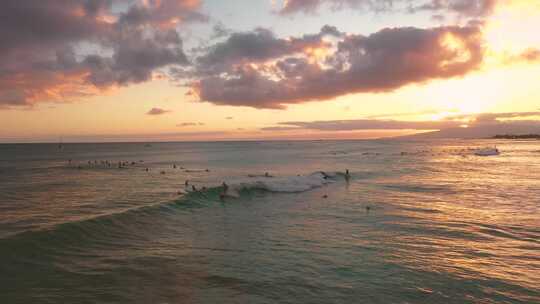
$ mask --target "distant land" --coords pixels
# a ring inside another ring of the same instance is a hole
[[[442,129],[437,131],[421,133],[399,137],[403,139],[443,139],[447,138],[464,139],[477,139],[496,138],[497,135],[499,139],[539,139],[540,130],[540,126],[531,124],[515,124],[495,123],[493,124],[485,124],[463,128],[459,127],[455,128]],[[527,137],[521,138],[516,136],[537,136],[535,137]]]
[[[511,134],[506,134],[502,135],[496,135],[491,138],[498,139],[536,139],[540,140],[540,134],[523,134],[519,135]]]

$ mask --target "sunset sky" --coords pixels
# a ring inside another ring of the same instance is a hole
[[[540,132],[540,1],[530,0],[159,0],[4,0],[0,5],[0,142],[79,141],[108,141],[369,138],[403,135],[429,130],[490,128],[499,132]]]

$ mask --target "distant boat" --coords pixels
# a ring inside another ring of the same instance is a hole
[[[475,155],[480,156],[492,156],[499,155],[500,153],[500,151],[495,147],[489,147],[485,148],[477,149],[474,153]]]

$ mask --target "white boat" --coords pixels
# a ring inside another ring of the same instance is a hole
[[[486,147],[488,148],[483,148],[475,150],[474,154],[478,156],[492,156],[499,155],[500,153],[500,151],[495,147]]]

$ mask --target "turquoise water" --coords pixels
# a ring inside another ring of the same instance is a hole
[[[62,148],[51,144],[0,145],[0,303],[540,303],[540,141],[455,141],[407,142],[388,140],[381,141],[245,142],[202,143],[64,144]],[[477,157],[471,149],[495,144],[503,152],[498,157]],[[224,180],[229,186],[228,196],[220,200],[221,184]],[[350,169],[351,177],[347,182],[342,172]],[[205,191],[190,192],[191,184],[197,187]],[[118,161],[128,163],[118,169]],[[325,180],[320,171],[330,175]]]

